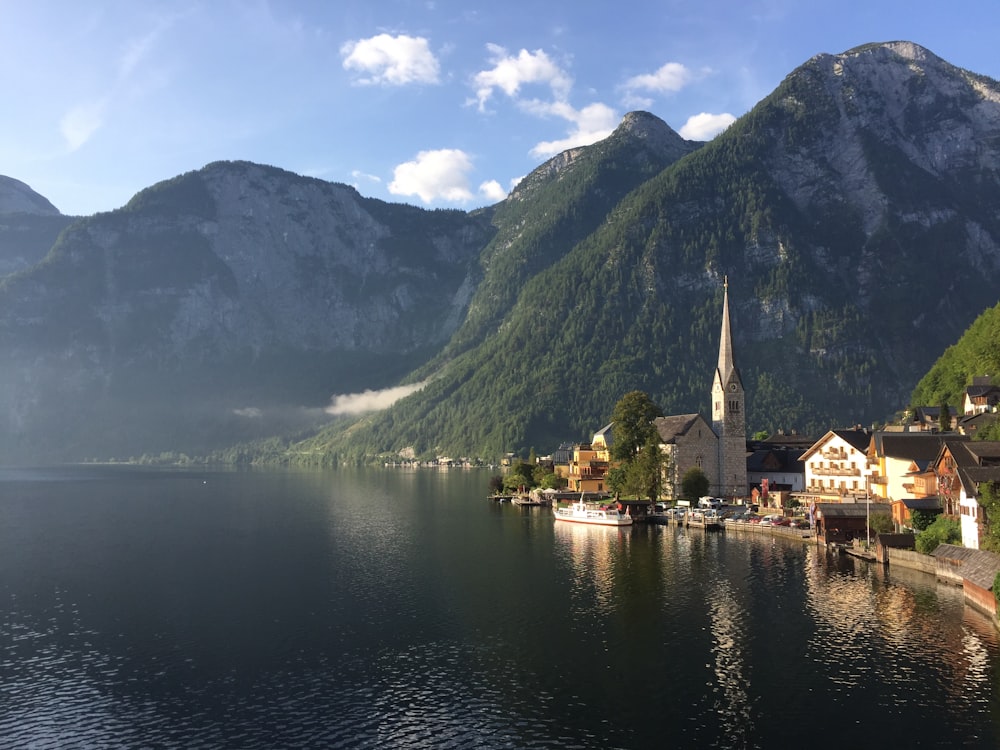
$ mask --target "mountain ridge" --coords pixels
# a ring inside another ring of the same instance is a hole
[[[710,143],[686,142],[654,114],[629,112],[609,139],[557,155],[528,174],[502,203],[473,212],[429,211],[362,198],[351,188],[245,162],[217,162],[141,192],[122,209],[72,223],[43,262],[0,280],[0,371],[0,450],[11,456],[54,448],[48,434],[73,432],[56,453],[77,458],[84,444],[109,456],[172,449],[203,451],[243,439],[307,429],[317,435],[292,446],[291,454],[329,462],[393,455],[499,455],[586,437],[627,390],[645,389],[668,414],[705,411],[717,345],[722,278],[729,275],[736,356],[747,386],[748,427],[805,431],[880,420],[900,407],[925,370],[998,295],[993,279],[1000,258],[1000,87],[991,79],[958,69],[911,42],[892,42],[815,56],[791,72],[773,92]],[[324,426],[322,407],[331,394],[389,387],[402,382],[423,387],[385,410]],[[116,436],[88,442],[78,421]],[[295,420],[248,417],[298,409]],[[166,406],[152,410],[150,389],[162,388]]]

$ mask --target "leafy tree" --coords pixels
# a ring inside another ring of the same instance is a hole
[[[490,494],[499,494],[503,491],[504,485],[504,477],[501,475],[494,475],[490,477],[489,486]]]
[[[925,554],[930,554],[942,543],[957,544],[961,542],[961,531],[957,522],[945,516],[941,515],[923,531],[915,536],[915,546],[918,551]]]
[[[875,513],[870,515],[868,524],[871,532],[876,533],[892,533],[895,529],[894,524],[890,515],[885,513]]]
[[[655,502],[661,494],[663,467],[665,458],[660,448],[658,436],[649,439],[634,460],[624,464],[624,490],[626,495],[647,499],[651,502]]]
[[[606,475],[605,481],[610,491],[617,495],[622,495],[627,494],[627,485],[628,481],[626,469],[621,466],[610,468]]]
[[[977,430],[973,438],[975,440],[980,440],[993,441],[1000,440],[1000,418],[997,418]]]
[[[551,472],[544,475],[539,482],[539,486],[543,489],[560,489],[566,485],[567,480]]]
[[[529,489],[535,487],[536,483],[533,474],[534,466],[524,461],[518,460],[512,465],[510,470],[504,479],[504,487],[511,491],[515,491],[523,487]]]
[[[765,430],[761,430],[754,433],[752,437],[752,441],[762,441],[766,440],[769,436],[769,432]]]
[[[994,552],[1000,552],[1000,482],[990,481],[981,483],[978,488],[978,503],[983,507],[987,521],[984,535],[981,541],[981,548]]]
[[[690,499],[696,499],[706,495],[710,486],[710,482],[708,478],[700,467],[695,466],[689,469],[684,475],[681,482],[681,492],[683,497]]]
[[[911,527],[916,531],[924,531],[930,525],[931,525],[940,513],[940,510],[925,510],[913,509],[910,514]]]
[[[659,437],[653,421],[656,417],[662,416],[662,411],[649,397],[645,392],[636,390],[625,394],[615,405],[612,415],[613,424],[611,454],[614,459],[621,461],[632,461],[652,439]]]

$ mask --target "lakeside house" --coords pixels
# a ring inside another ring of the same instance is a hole
[[[869,432],[860,428],[830,430],[805,451],[801,458],[804,468],[804,488],[798,499],[805,504],[829,502],[863,502],[869,495],[868,480],[869,476],[867,455],[871,437]]]

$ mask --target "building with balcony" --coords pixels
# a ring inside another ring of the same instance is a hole
[[[831,430],[813,444],[801,457],[804,467],[804,488],[801,493],[794,493],[803,502],[862,502],[868,497],[869,485],[868,449],[871,438],[869,431],[859,429]]]

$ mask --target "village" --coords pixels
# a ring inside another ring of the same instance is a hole
[[[1000,441],[973,439],[999,418],[1000,388],[989,376],[975,377],[966,389],[961,413],[953,416],[939,406],[908,409],[899,423],[876,430],[863,428],[831,429],[819,438],[783,432],[758,440],[748,440],[745,426],[746,396],[734,356],[726,282],[718,364],[713,376],[711,422],[698,413],[657,417],[653,420],[665,466],[657,502],[615,499],[633,520],[653,520],[671,505],[692,502],[681,489],[684,478],[694,469],[708,479],[708,495],[725,503],[719,526],[742,527],[737,521],[758,521],[767,513],[767,526],[780,533],[787,524],[796,535],[876,562],[919,569],[964,588],[967,601],[998,620],[994,581],[1000,579],[1000,555],[987,550],[990,534],[988,500],[1000,485]],[[613,468],[613,422],[596,431],[589,443],[563,444],[550,456],[539,459],[558,479],[562,488],[534,501],[559,504],[575,497],[600,502],[612,497],[608,474]],[[943,539],[925,554],[916,549],[917,533],[939,517],[956,523],[961,539]],[[797,529],[803,518],[808,520],[807,533]]]

